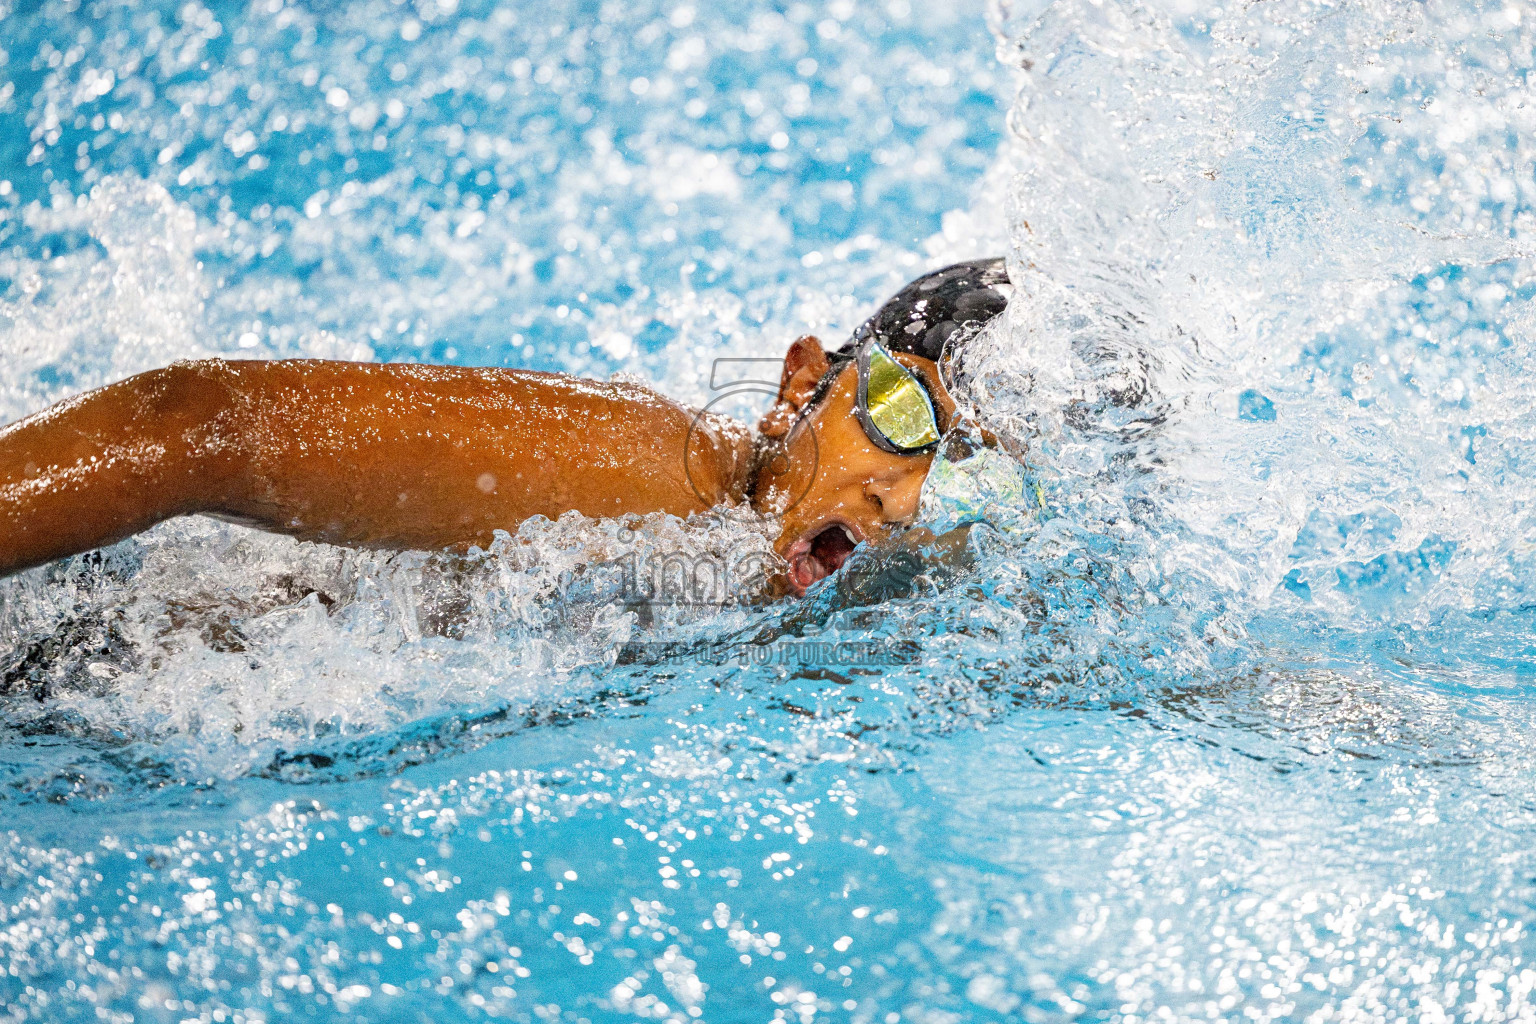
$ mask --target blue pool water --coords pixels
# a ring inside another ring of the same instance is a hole
[[[776,358],[798,332],[839,339],[899,282],[951,259],[1006,252],[1019,298],[966,358],[966,395],[1024,464],[1028,486],[972,534],[970,568],[910,578],[868,551],[806,600],[774,606],[615,602],[593,579],[593,564],[760,553],[768,526],[743,519],[535,523],[470,561],[343,551],[195,519],[0,584],[0,1021],[441,1021],[1504,1020],[1536,1017],[1536,671],[1536,458],[1532,11],[1526,4],[1360,0],[1219,7],[1171,0],[826,3],[666,2],[0,3],[0,421],[173,358],[310,356],[514,365],[645,379],[691,403],[712,402],[716,358]],[[825,650],[864,652],[850,664],[811,663]]]

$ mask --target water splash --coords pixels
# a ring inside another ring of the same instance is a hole
[[[197,522],[174,522],[112,549],[25,574],[8,584],[0,603],[0,631],[9,652],[0,667],[5,727],[14,735],[60,734],[110,750],[142,746],[145,762],[121,779],[70,776],[69,787],[100,797],[116,785],[211,780],[341,757],[361,763],[346,772],[389,770],[399,759],[374,760],[367,750],[313,753],[316,744],[333,746],[455,712],[504,717],[604,689],[602,675],[630,642],[685,642],[702,629],[716,635],[752,617],[778,562],[771,549],[773,523],[740,515],[694,517],[686,522],[664,515],[595,522],[572,513],[553,523],[538,517],[483,551],[463,555],[350,551]],[[54,776],[22,761],[10,765],[23,791],[69,798],[71,791],[53,792]]]
[[[1470,616],[1506,615],[1521,604],[1529,569],[1529,490],[1520,473],[1531,410],[1521,383],[1533,367],[1528,276],[1532,154],[1519,129],[1528,30],[1515,7],[1388,3],[1260,5],[1218,10],[1151,5],[1002,3],[997,9],[1001,54],[1025,76],[1013,111],[1012,273],[1021,292],[1007,326],[967,360],[976,402],[1025,455],[1052,508],[1087,543],[1111,536],[1130,617],[1171,598],[1190,612],[1181,645],[1199,667],[1201,642],[1310,630],[1460,629]]]
[[[199,352],[291,355],[339,338],[374,352],[645,374],[690,401],[706,396],[709,356],[764,356],[801,328],[844,330],[917,266],[1007,243],[1022,301],[966,355],[966,395],[1026,469],[1019,529],[972,528],[964,558],[939,568],[866,550],[808,600],[778,609],[659,607],[648,623],[583,568],[630,552],[761,550],[762,535],[743,522],[539,523],[464,563],[338,552],[207,523],[175,523],[114,551],[5,584],[0,627],[20,682],[5,704],[4,791],[19,822],[0,848],[1,1004],[20,1020],[170,1012],[229,1018],[530,1016],[988,1020],[1529,1016],[1533,886],[1528,515],[1530,134],[1521,102],[1531,30],[1517,5],[1355,2],[1212,6],[1065,1],[995,5],[999,54],[1021,77],[1008,137],[967,210],[949,185],[991,147],[972,58],[946,7],[624,8],[605,40],[576,33],[592,19],[459,5],[251,6],[245,19],[197,6],[104,9],[110,33],[78,43],[63,5],[20,23],[0,94],[4,164],[5,336],[58,347],[0,386],[7,415],[140,363]],[[783,656],[841,642],[877,643],[896,664],[803,663]],[[774,660],[698,658],[717,644],[748,645]],[[380,173],[376,135],[412,175]],[[124,259],[147,303],[112,288]],[[614,67],[581,80],[583,44]],[[828,146],[871,156],[844,174]],[[109,207],[143,228],[114,236]]]
[[[635,376],[687,401],[708,402],[715,357],[779,357],[785,340],[807,330],[845,330],[881,292],[922,261],[911,245],[946,225],[934,246],[974,244],[955,201],[997,137],[996,69],[968,40],[944,34],[959,13],[762,11],[740,24],[730,12],[684,5],[606,7],[599,18],[537,18],[493,4],[316,10],[277,3],[224,13],[198,4],[110,4],[87,26],[63,4],[8,17],[0,122],[6,126],[0,207],[0,320],[7,371],[0,385],[0,418],[15,419],[68,394],[183,357],[417,358]],[[151,782],[237,778],[322,745],[411,731],[417,721],[502,713],[604,689],[595,673],[633,643],[691,642],[702,606],[611,595],[614,574],[583,571],[604,562],[738,566],[766,555],[763,523],[652,520],[637,531],[588,523],[533,524],[474,564],[310,547],[206,522],[172,523],[106,554],[0,584],[12,734],[76,736],[145,759],[145,770],[16,762],[10,775],[24,793],[105,795]],[[755,613],[733,606],[712,627],[727,636]]]

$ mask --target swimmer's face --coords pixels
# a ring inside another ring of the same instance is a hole
[[[851,362],[841,368],[826,395],[807,411],[806,406],[830,364],[816,338],[800,338],[786,354],[778,401],[760,423],[760,431],[782,447],[759,471],[756,491],[758,509],[781,516],[782,528],[774,550],[789,563],[786,585],[796,595],[839,568],[858,542],[881,539],[916,518],[921,488],[933,460],[932,452],[908,455],[888,453],[875,445],[866,434],[856,413],[857,367]],[[932,360],[897,352],[893,356],[920,377],[934,400],[941,431],[947,427],[956,409]]]

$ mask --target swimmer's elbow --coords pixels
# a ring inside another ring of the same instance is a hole
[[[177,504],[183,512],[203,511],[223,505],[228,487],[243,460],[245,425],[239,393],[239,370],[228,361],[219,359],[183,360],[138,375],[122,383],[130,390],[135,419],[141,424],[146,439],[158,442],[164,452],[166,478]]]
[[[227,413],[232,408],[231,387],[235,374],[229,362],[221,359],[179,360],[167,366],[140,374],[124,382],[133,389],[137,402],[138,411],[147,418],[165,423],[186,424],[209,421]]]

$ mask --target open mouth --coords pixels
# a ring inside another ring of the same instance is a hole
[[[789,572],[790,584],[801,595],[813,584],[837,571],[850,555],[862,538],[855,528],[840,522],[832,522],[809,531],[791,545],[785,555],[790,567]]]

